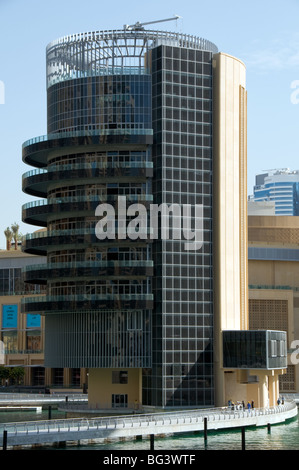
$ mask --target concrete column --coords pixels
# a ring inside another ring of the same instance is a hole
[[[274,406],[276,404],[277,398],[277,386],[274,374],[268,376],[269,384],[269,402],[270,406]]]
[[[52,370],[50,368],[46,368],[45,371],[45,385],[47,386],[52,384]]]
[[[258,406],[261,407],[265,407],[269,406],[269,402],[268,385],[268,377],[265,372],[266,371],[262,371],[257,374],[259,377],[259,386],[258,384],[259,392],[259,401]]]

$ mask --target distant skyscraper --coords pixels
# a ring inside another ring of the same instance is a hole
[[[256,182],[254,189],[253,200],[257,202],[262,201],[273,201],[275,204],[275,215],[299,215],[299,171],[291,171],[288,169],[277,169],[267,173],[256,175]]]

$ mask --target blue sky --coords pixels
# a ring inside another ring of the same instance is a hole
[[[121,29],[126,24],[158,20],[178,15],[182,18],[173,22],[155,24],[151,28],[176,31],[203,37],[215,43],[219,50],[230,54],[244,61],[247,71],[248,109],[248,194],[252,191],[255,174],[267,169],[288,167],[292,169],[299,169],[298,155],[299,125],[299,0],[252,0],[246,2],[242,0],[184,0],[153,0],[146,2],[131,0],[115,0],[110,2],[99,0],[0,0],[0,84],[4,86],[4,97],[0,86],[0,156],[1,162],[0,185],[0,249],[5,248],[4,229],[15,221],[19,223],[21,233],[33,232],[35,228],[21,222],[21,205],[34,199],[23,193],[21,188],[22,174],[32,168],[23,164],[21,158],[22,143],[30,138],[46,134],[46,108],[45,49],[48,43],[57,38],[74,33],[96,30]]]

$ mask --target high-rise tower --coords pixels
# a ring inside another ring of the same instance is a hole
[[[292,171],[287,168],[283,169],[269,170],[267,173],[256,175],[256,183],[253,189],[253,200],[258,202],[261,201],[271,201],[275,207],[275,215],[296,216],[299,214],[299,171]]]
[[[154,406],[212,406],[215,402],[215,372],[224,379],[221,367],[222,328],[245,329],[247,324],[246,165],[246,108],[245,67],[239,60],[218,52],[214,44],[198,37],[162,31],[148,31],[140,26],[121,30],[94,32],[64,37],[47,46],[47,83],[48,135],[29,140],[23,146],[23,160],[36,168],[23,176],[23,190],[28,194],[43,198],[23,206],[23,221],[48,229],[26,237],[24,251],[47,255],[47,264],[26,271],[26,280],[47,283],[47,296],[25,299],[22,310],[32,313],[40,312],[46,315],[46,341],[45,362],[48,367],[89,367],[89,398],[91,406],[125,406],[135,401]],[[150,224],[143,231],[135,225],[135,231],[121,235],[120,224],[129,227],[137,212],[119,219],[124,209],[140,203],[149,214],[151,206],[165,204],[173,216],[171,235],[167,238],[153,236]],[[202,245],[194,250],[186,250],[186,238],[174,235],[175,224],[181,215],[174,212],[174,208],[190,207],[189,221],[191,229],[197,225],[194,207],[202,207]],[[115,222],[113,234],[96,234],[99,204],[104,217],[103,203],[113,209],[115,219],[107,220],[106,230]],[[225,392],[216,401],[223,402]]]

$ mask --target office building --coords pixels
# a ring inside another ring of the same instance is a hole
[[[22,369],[24,374],[16,384],[24,390],[35,390],[44,392],[46,388],[58,390],[65,390],[74,388],[83,390],[87,380],[85,369],[49,368],[45,367],[44,356],[45,316],[40,314],[31,313],[22,314],[21,309],[22,300],[26,297],[45,295],[45,284],[24,282],[23,271],[36,270],[38,266],[46,262],[45,257],[22,252],[19,248],[12,247],[6,250],[0,250],[0,340],[3,347],[3,365],[11,370],[16,367]],[[14,385],[11,380],[7,380],[7,385]]]
[[[43,293],[43,287],[39,285],[24,283],[22,277],[22,269],[26,266],[31,266],[41,262],[43,258],[26,254],[19,250],[20,249],[0,250],[0,339],[2,342],[4,350],[4,366],[12,368],[18,366],[24,368],[24,376],[22,381],[24,385],[28,385],[39,386],[45,383],[43,347],[44,333],[44,318],[40,315],[31,314],[21,315],[21,299],[27,296],[38,295]]]
[[[253,197],[254,201],[269,201],[275,203],[275,214],[278,215],[292,216],[299,215],[299,171],[291,171],[287,169],[282,169],[272,170],[267,173],[256,175],[256,183],[254,187],[254,192]]]
[[[223,367],[223,330],[248,330],[246,139],[246,120],[247,100],[244,63],[230,55],[219,52],[212,42],[190,35],[145,29],[139,24],[122,30],[89,32],[65,37],[52,42],[47,48],[47,98],[48,134],[23,143],[23,161],[36,168],[23,176],[23,191],[43,199],[25,204],[22,221],[47,228],[46,233],[25,239],[24,252],[47,255],[47,264],[25,273],[27,282],[47,282],[47,297],[24,299],[23,312],[44,312],[46,322],[45,359],[48,367],[88,368],[89,406],[95,408],[128,407],[132,404],[166,408],[223,405],[238,387],[239,375],[233,369],[229,375]],[[171,213],[170,232],[165,234],[165,215],[160,214],[160,225],[155,226],[148,215],[163,204]],[[243,398],[246,399],[246,381],[243,377]],[[233,338],[228,336],[225,342],[227,349]],[[197,243],[192,245],[192,236],[198,236]],[[182,225],[191,229],[182,233]],[[264,390],[259,401],[264,402]]]

